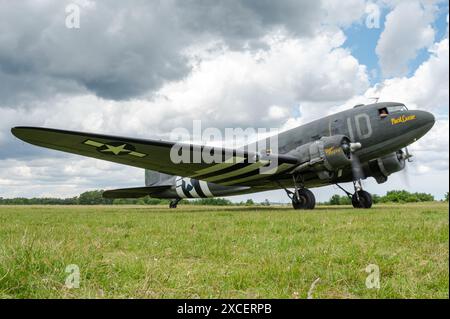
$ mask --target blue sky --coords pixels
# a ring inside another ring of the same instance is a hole
[[[384,29],[384,24],[386,16],[390,11],[390,8],[385,7],[381,7],[380,28],[367,28],[362,22],[353,23],[351,26],[344,29],[346,40],[344,47],[348,48],[352,53],[362,64],[366,65],[369,71],[375,70],[373,77],[371,72],[370,81],[372,85],[382,81],[382,74],[379,63],[379,60],[375,50],[380,36]],[[438,8],[436,14],[436,18],[433,22],[433,26],[436,33],[435,39],[442,39],[445,35],[447,31],[447,17],[449,10],[449,4],[445,1],[437,4]],[[418,55],[408,63],[408,72],[407,76],[411,76],[420,65],[429,58],[430,54],[427,48],[418,49]]]

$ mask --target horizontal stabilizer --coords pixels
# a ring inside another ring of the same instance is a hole
[[[140,187],[132,188],[128,188],[112,190],[108,190],[103,192],[103,198],[138,198],[159,193],[169,189],[172,187],[169,185],[165,185],[163,186]]]

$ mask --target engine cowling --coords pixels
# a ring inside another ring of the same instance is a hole
[[[369,161],[368,165],[369,175],[375,178],[376,182],[381,184],[387,181],[389,175],[396,172],[403,170],[405,167],[405,156],[404,151],[400,150],[384,157]]]
[[[302,172],[310,170],[316,171],[321,179],[327,179],[332,177],[332,173],[351,164],[351,146],[350,139],[343,135],[336,135],[328,137],[323,137],[316,141],[305,144],[300,146],[289,154],[298,158],[301,164],[293,171],[298,172]]]

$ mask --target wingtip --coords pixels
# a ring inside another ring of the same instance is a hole
[[[16,127],[12,127],[11,130],[12,135],[13,135],[18,138],[23,140],[24,135],[28,130],[35,129],[35,127],[21,126],[14,126]]]
[[[15,135],[13,136],[18,137],[17,134],[20,129],[20,127],[12,127],[11,130],[12,135]]]

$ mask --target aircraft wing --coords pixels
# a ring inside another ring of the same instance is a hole
[[[176,143],[172,142],[122,137],[38,127],[16,127],[11,130],[13,135],[24,141],[38,146],[99,159],[156,171],[167,174],[186,177],[190,177],[225,185],[243,184],[247,181],[251,181],[287,171],[294,168],[297,164],[297,159],[284,155],[271,155],[264,159],[253,160],[257,154],[237,150],[221,148],[207,149],[208,152],[221,152],[224,161],[219,163],[215,162],[205,162],[201,156],[206,147],[192,144],[176,144],[188,150],[190,161],[178,163],[171,160],[171,151]],[[262,175],[258,173],[263,166],[269,166],[268,170]],[[270,169],[270,163],[276,159],[277,166]]]

